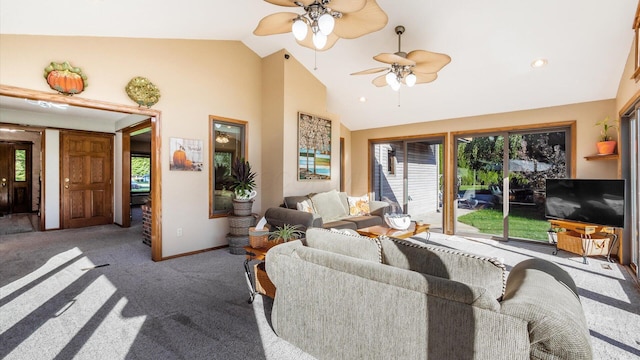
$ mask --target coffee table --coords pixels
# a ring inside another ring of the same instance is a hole
[[[427,241],[429,238],[429,232],[430,224],[422,223],[418,225],[415,221],[412,221],[411,224],[407,230],[401,230],[395,229],[385,226],[374,226],[358,229],[356,231],[363,236],[374,237],[374,238],[382,235],[402,239],[406,239],[415,235],[425,232],[427,233]]]

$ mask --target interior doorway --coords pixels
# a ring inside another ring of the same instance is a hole
[[[0,96],[19,99],[27,99],[92,110],[105,111],[129,114],[136,116],[145,116],[151,118],[151,145],[153,156],[153,161],[151,165],[154,176],[152,180],[152,189],[150,196],[155,205],[152,210],[151,215],[151,236],[152,240],[151,251],[151,258],[155,261],[163,260],[162,251],[161,191],[161,163],[159,159],[161,148],[161,112],[157,110],[134,106],[115,104],[102,101],[82,98],[70,97],[52,93],[4,85],[0,85]],[[48,127],[46,123],[28,123],[40,127]],[[44,189],[47,178],[43,175],[42,180]],[[45,208],[44,195],[41,208]],[[56,180],[48,179],[52,181],[57,181],[58,176],[55,176]]]

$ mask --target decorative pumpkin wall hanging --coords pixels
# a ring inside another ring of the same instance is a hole
[[[72,95],[81,93],[88,85],[87,82],[87,76],[83,74],[81,68],[77,67],[74,67],[67,62],[59,63],[51,62],[49,66],[45,67],[44,72],[44,77],[51,88],[65,95]]]
[[[140,106],[145,106],[149,108],[153,105],[157,103],[160,97],[160,92],[156,85],[155,85],[146,78],[138,76],[131,79],[125,88],[127,95],[135,102]]]

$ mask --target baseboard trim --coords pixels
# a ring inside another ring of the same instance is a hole
[[[206,252],[217,250],[229,247],[228,245],[225,245],[221,246],[215,247],[184,253],[178,254],[162,258],[161,261],[163,261],[177,258],[182,257],[193,255]]]

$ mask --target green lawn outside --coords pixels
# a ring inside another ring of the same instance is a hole
[[[514,208],[510,210],[509,221],[509,236],[540,241],[548,242],[547,232],[550,227],[549,223],[532,207],[530,208]],[[477,228],[481,233],[497,235],[501,236],[503,232],[503,222],[502,211],[497,209],[481,209],[456,218],[460,222]]]

